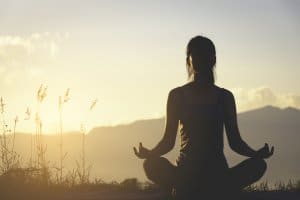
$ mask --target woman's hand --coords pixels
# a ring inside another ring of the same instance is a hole
[[[137,157],[141,159],[146,159],[150,157],[151,151],[144,147],[143,146],[141,142],[139,144],[139,149],[138,151],[136,147],[133,147],[134,152]]]
[[[274,152],[274,147],[272,146],[270,151],[269,146],[266,142],[265,145],[265,146],[260,149],[256,152],[256,157],[264,159],[266,159],[272,156]]]

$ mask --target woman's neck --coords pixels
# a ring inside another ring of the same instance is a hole
[[[202,76],[198,73],[194,73],[192,77],[191,82],[193,82],[197,84],[198,85],[202,85],[200,86],[207,87],[212,86],[215,84],[211,83],[210,82],[206,77]]]

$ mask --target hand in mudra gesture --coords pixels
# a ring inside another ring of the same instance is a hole
[[[134,152],[137,157],[141,159],[146,159],[150,157],[150,152],[152,152],[148,149],[144,147],[143,146],[141,142],[139,143],[139,147],[138,151],[136,147],[133,147]]]
[[[257,153],[256,157],[264,159],[266,159],[272,156],[274,152],[274,147],[272,146],[270,150],[269,147],[269,146],[266,142],[264,146],[265,147],[260,148],[257,152]]]

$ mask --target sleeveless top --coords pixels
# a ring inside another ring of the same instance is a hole
[[[208,169],[212,170],[218,169],[220,170],[229,168],[225,158],[223,150],[224,145],[223,142],[223,129],[224,120],[223,103],[224,89],[218,87],[217,98],[216,103],[208,104],[201,103],[197,104],[186,103],[182,87],[179,88],[181,98],[180,129],[181,144],[179,156],[176,161],[178,166],[184,166],[191,169]]]

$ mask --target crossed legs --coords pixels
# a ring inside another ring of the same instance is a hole
[[[184,182],[184,178],[187,178],[187,176],[193,176],[188,174],[183,174],[177,167],[173,165],[165,158],[161,157],[154,158],[148,159],[144,161],[144,168],[147,178],[164,188],[168,189],[173,188],[177,188],[183,185],[190,187],[196,187],[200,181],[196,178],[190,177],[193,181],[188,183],[188,186]],[[223,172],[226,174],[220,176],[220,182],[229,189],[234,190],[240,190],[245,187],[259,180],[263,176],[265,172],[267,167],[266,162],[262,159],[254,158],[250,158],[243,161],[237,165]],[[217,174],[212,172],[208,172],[212,174]]]

